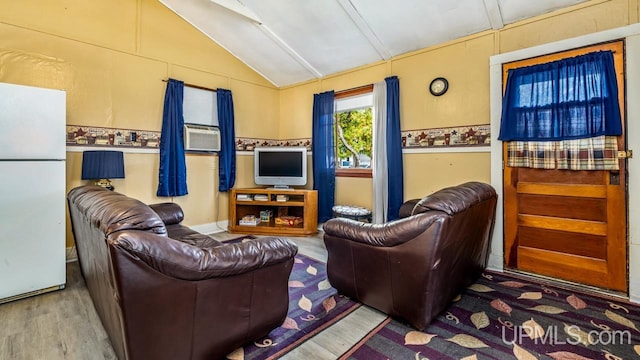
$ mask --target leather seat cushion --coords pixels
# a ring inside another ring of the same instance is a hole
[[[207,235],[197,232],[193,230],[188,227],[178,224],[166,225],[169,238],[200,248],[204,249],[217,247],[222,245],[221,242],[214,239]]]

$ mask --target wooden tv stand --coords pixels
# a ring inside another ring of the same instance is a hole
[[[317,233],[317,190],[260,188],[246,188],[244,189],[231,189],[229,196],[229,232],[234,232],[254,234],[283,235],[300,236],[311,235]],[[261,222],[255,225],[239,225],[240,220],[247,215],[253,215],[260,219],[260,211],[271,210],[272,216],[268,222]],[[295,225],[277,225],[275,219],[278,215],[293,216],[302,218],[302,223]],[[277,201],[278,194],[289,196],[287,201]]]

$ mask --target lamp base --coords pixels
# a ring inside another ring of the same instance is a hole
[[[94,184],[98,186],[100,186],[112,191],[114,190],[114,187],[109,179],[98,179]]]

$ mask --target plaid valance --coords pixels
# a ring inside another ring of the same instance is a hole
[[[511,167],[524,167],[542,169],[594,170],[619,170],[617,137],[612,136],[600,136],[591,138],[556,141],[508,141],[507,165]]]

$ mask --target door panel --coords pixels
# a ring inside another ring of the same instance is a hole
[[[505,267],[623,292],[627,291],[627,271],[626,159],[620,159],[620,171],[612,175],[610,171],[584,171],[513,168],[506,166],[506,142],[503,153],[505,165],[504,174],[504,185]],[[624,41],[609,43],[503,65],[503,83],[506,84],[507,70],[547,62],[600,50],[613,50],[618,79],[619,101],[624,123]],[[618,137],[618,150],[626,149],[624,134]]]
[[[536,228],[522,226],[520,229],[519,237],[520,243],[519,245],[523,247],[545,249],[552,251],[564,253],[570,253],[579,256],[583,256],[600,259],[606,259],[606,239],[601,236],[596,235],[563,231]],[[580,244],[580,246],[575,246],[575,244]]]
[[[603,221],[606,217],[606,202],[599,198],[585,198],[565,196],[565,194],[553,196],[547,196],[543,194],[534,194],[520,193],[521,200],[518,204],[520,213],[536,215],[558,217],[565,216],[569,218],[581,219],[595,221]],[[566,209],[571,209],[570,213]]]

